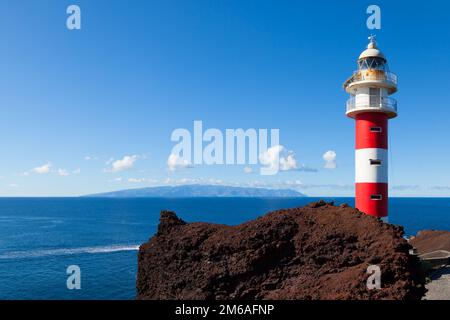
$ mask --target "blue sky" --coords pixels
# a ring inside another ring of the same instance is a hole
[[[292,187],[309,195],[352,196],[354,176],[354,122],[345,116],[346,95],[341,85],[356,67],[356,59],[367,44],[366,8],[372,3],[381,6],[382,29],[376,32],[379,46],[388,58],[391,70],[399,75],[399,92],[394,96],[398,101],[399,117],[390,121],[390,173],[391,196],[450,196],[450,174],[448,168],[450,132],[448,121],[450,114],[449,100],[450,48],[449,4],[444,1],[415,2],[411,1],[221,1],[215,0],[141,1],[0,1],[0,132],[2,151],[0,161],[0,196],[65,196],[157,185],[199,182],[276,187]],[[284,171],[274,176],[260,176],[257,170],[246,174],[242,165],[195,166],[169,172],[166,162],[175,143],[170,140],[171,132],[179,127],[193,130],[193,120],[201,120],[205,128],[231,129],[238,128],[280,128],[280,144],[294,153],[297,165],[317,169],[312,172],[297,170]],[[66,29],[66,9],[71,3],[81,7],[82,30]],[[326,169],[323,154],[331,150],[336,153],[336,169]]]

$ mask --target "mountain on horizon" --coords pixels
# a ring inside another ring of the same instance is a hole
[[[194,184],[192,185],[170,186],[149,187],[134,189],[130,189],[94,194],[83,196],[86,197],[119,198],[134,198],[157,197],[169,198],[180,197],[306,197],[306,195],[291,189],[272,189],[249,187],[239,187],[215,185],[200,185]]]

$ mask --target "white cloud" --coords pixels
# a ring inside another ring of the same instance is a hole
[[[416,190],[420,188],[420,186],[416,185],[395,185],[390,187],[391,190],[400,191],[412,190]]]
[[[120,182],[124,179],[122,177],[118,177],[110,180],[107,181],[110,182]]]
[[[331,150],[329,150],[323,154],[323,158],[325,162],[324,168],[326,169],[330,169],[331,170],[336,168],[336,152]]]
[[[284,147],[280,145],[277,145],[270,148],[266,151],[260,154],[259,159],[260,163],[265,166],[266,166],[271,169],[278,169],[279,167],[279,157],[280,153],[284,150]]]
[[[189,178],[173,179],[169,177],[162,181],[162,184],[171,185],[179,185],[194,184],[198,184],[219,185],[223,185],[224,181],[220,179],[205,178],[201,177],[197,178]],[[154,181],[157,182],[157,180]]]
[[[124,156],[122,159],[112,162],[112,166],[110,170],[108,171],[113,172],[118,172],[126,170],[132,168],[138,157],[137,155],[133,155],[131,156]]]
[[[321,189],[340,190],[353,190],[354,188],[354,184],[303,184],[300,189]]]
[[[430,189],[437,190],[450,190],[450,186],[431,186]]]
[[[264,153],[260,154],[259,159],[260,163],[266,167],[271,170],[276,170],[278,169],[282,171],[294,170],[297,169],[297,162],[294,153],[291,151],[287,152],[284,146],[280,145],[276,145],[268,149]]]
[[[58,175],[61,176],[68,176],[69,174],[67,170],[65,169],[58,169]]]
[[[179,184],[188,184],[201,183],[202,179],[190,178],[183,178],[178,180],[174,183]]]
[[[300,186],[304,184],[299,180],[287,180],[283,182],[284,185],[289,186]]]
[[[170,154],[167,161],[167,164],[169,171],[173,172],[179,169],[183,169],[188,167],[190,166],[190,162],[187,160],[182,158],[175,154]]]
[[[12,183],[14,184],[10,184],[9,187],[13,188],[17,188],[18,186],[19,185]]]
[[[71,172],[74,174],[80,174],[81,173],[81,169],[79,168],[76,169]]]
[[[247,166],[243,168],[244,172],[244,173],[249,174],[253,172],[253,169],[250,167]]]
[[[130,178],[126,181],[133,183],[144,183],[144,182],[150,185],[154,185],[160,181],[156,179],[146,178]]]
[[[85,155],[84,160],[88,161],[92,159],[92,157],[90,156],[86,156]]]
[[[286,158],[281,157],[280,160],[280,170],[285,171],[297,169],[297,162],[293,153],[292,152],[288,154]]]
[[[46,164],[38,167],[35,167],[32,171],[38,174],[45,174],[49,173],[52,165],[49,163]]]
[[[301,165],[297,168],[298,171],[311,172],[317,172],[318,170],[314,168],[309,167],[303,164]]]
[[[246,187],[252,187],[274,189],[290,189],[297,190],[303,187],[305,185],[299,180],[290,180],[268,181],[257,180],[243,181],[234,181],[217,179],[205,178],[200,177],[198,178],[188,178],[176,179],[168,178],[163,181],[162,180],[162,184],[169,185],[185,185],[194,184],[217,185],[225,186]]]

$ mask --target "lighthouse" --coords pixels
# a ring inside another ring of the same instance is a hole
[[[368,46],[360,55],[357,61],[357,69],[349,79],[344,82],[344,89],[351,95],[346,104],[346,115],[355,120],[356,125],[355,162],[355,207],[366,214],[378,217],[387,222],[388,210],[388,120],[397,116],[397,101],[389,96],[397,92],[397,76],[389,71],[386,56],[379,50],[374,36],[370,36]]]

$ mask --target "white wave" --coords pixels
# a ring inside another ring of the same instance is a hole
[[[86,254],[108,253],[126,251],[136,251],[139,249],[139,245],[113,245],[109,246],[83,247],[75,248],[71,248],[49,249],[43,250],[21,251],[16,251],[0,254],[0,259],[12,259],[29,258],[33,258],[49,256],[61,256],[65,255]]]

